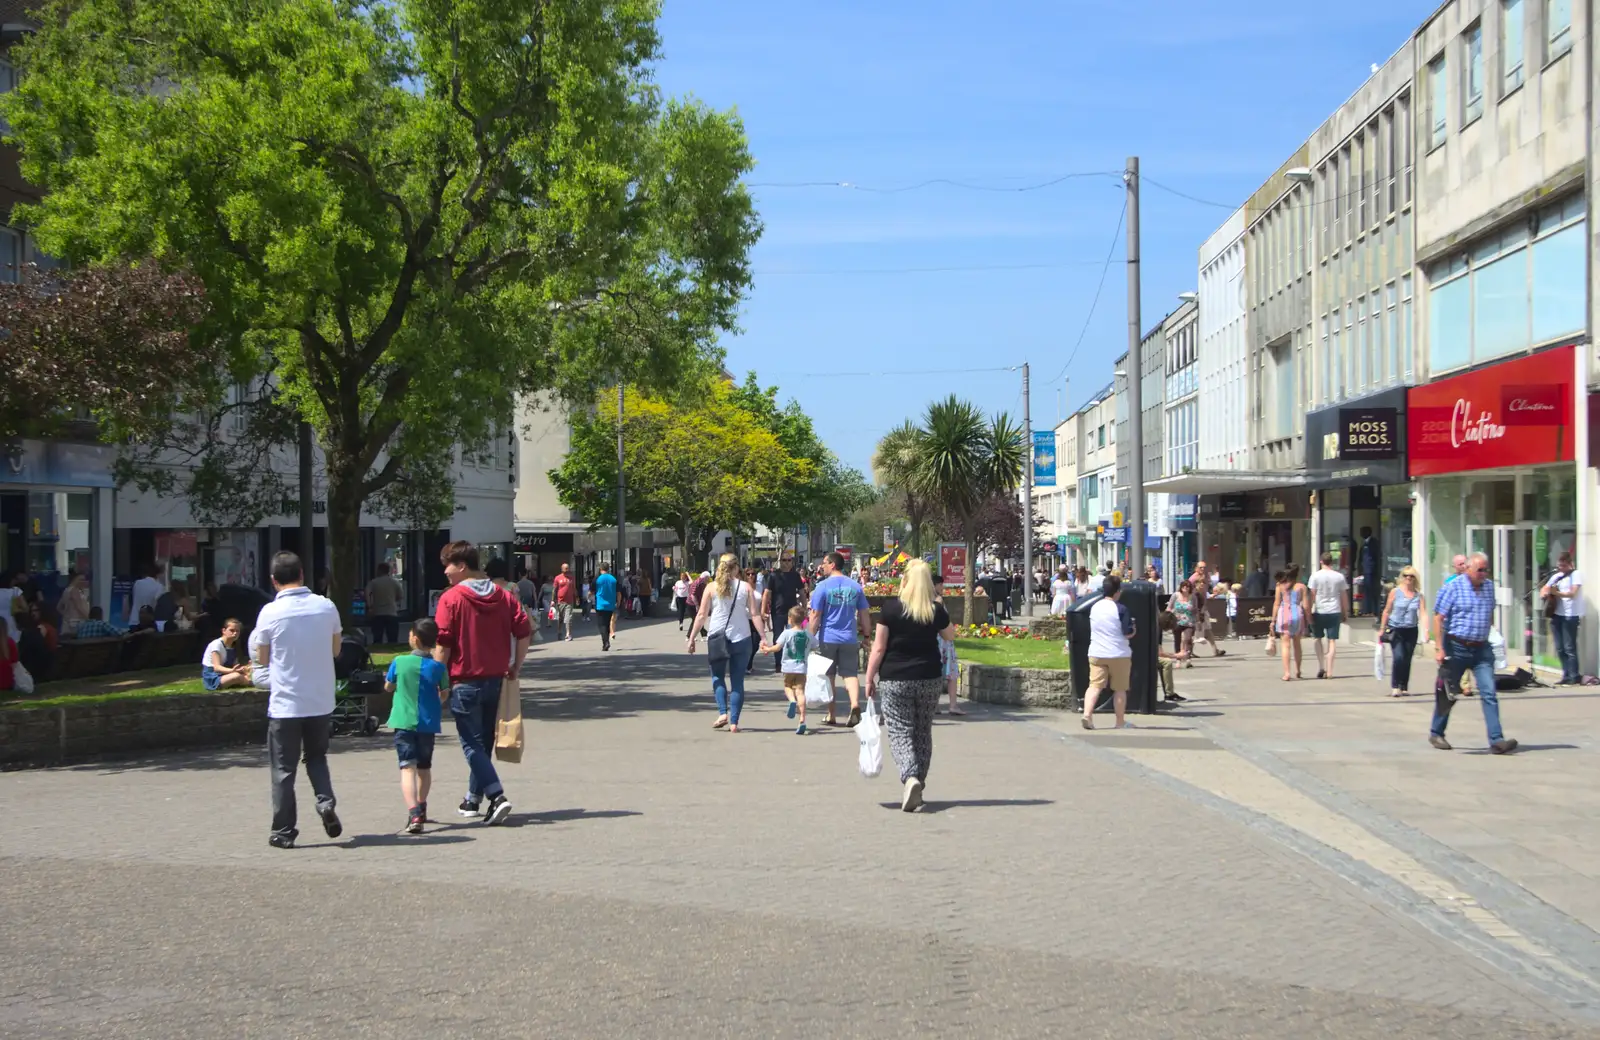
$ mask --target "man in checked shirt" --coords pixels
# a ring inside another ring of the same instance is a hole
[[[1483,711],[1491,753],[1506,754],[1516,750],[1518,741],[1505,737],[1501,729],[1491,646],[1488,641],[1495,605],[1494,583],[1488,578],[1489,562],[1483,553],[1473,553],[1463,573],[1444,584],[1435,603],[1434,630],[1436,657],[1445,683],[1436,692],[1436,706],[1428,742],[1440,751],[1453,749],[1444,735],[1452,706],[1460,694],[1460,682],[1464,671],[1472,672]]]

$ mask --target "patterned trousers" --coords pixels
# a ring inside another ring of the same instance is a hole
[[[877,686],[882,713],[892,755],[899,768],[901,783],[913,776],[925,782],[930,766],[933,748],[932,727],[938,700],[946,688],[943,677],[919,680],[879,680]]]

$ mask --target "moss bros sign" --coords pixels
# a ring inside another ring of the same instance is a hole
[[[1395,388],[1343,406],[1312,412],[1307,418],[1306,452],[1308,473],[1316,486],[1402,483],[1407,479],[1404,457],[1406,421],[1406,397],[1404,388]]]
[[[1572,419],[1574,348],[1568,345],[1411,389],[1408,394],[1410,473],[1417,476],[1574,460]]]

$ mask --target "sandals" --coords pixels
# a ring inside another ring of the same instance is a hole
[[[722,729],[729,725],[729,716],[725,715],[719,715],[713,725],[713,729]]]

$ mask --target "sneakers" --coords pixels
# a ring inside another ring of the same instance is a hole
[[[902,812],[912,813],[922,806],[923,802],[922,794],[924,786],[924,782],[912,776],[906,782],[902,805]]]
[[[458,812],[460,816],[469,818],[481,816],[482,814],[479,803],[465,798],[458,807]]]
[[[1512,738],[1506,738],[1490,744],[1490,749],[1491,753],[1498,755],[1508,754],[1514,752],[1519,746],[1518,741]]]
[[[797,703],[793,701],[788,703],[787,718],[793,720],[797,715]]]
[[[342,833],[342,825],[334,809],[330,808],[324,812],[319,810],[319,815],[326,834],[329,838],[338,838]]]
[[[406,834],[419,834],[423,832],[424,814],[420,806],[411,810],[408,815],[408,821],[404,829]]]
[[[269,846],[281,849],[293,849],[295,846],[295,840],[292,836],[276,834],[272,834],[269,838]]]
[[[853,707],[850,712],[846,726],[853,728],[859,724],[861,717],[861,710],[857,707]]]
[[[1437,749],[1445,751],[1453,750],[1452,745],[1441,735],[1436,735],[1430,734],[1429,738],[1429,742],[1431,746]]]
[[[795,735],[806,735],[808,732],[807,724],[801,722],[795,731]]]
[[[503,794],[494,797],[489,801],[484,816],[484,824],[491,826],[501,824],[511,812],[512,806],[508,799]]]
[[[427,813],[427,803],[425,802],[419,802],[417,809],[425,823],[428,822]]]

